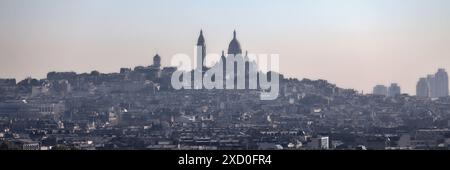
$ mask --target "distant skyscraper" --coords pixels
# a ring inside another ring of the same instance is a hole
[[[436,89],[436,85],[435,76],[433,75],[429,75],[427,76],[428,88],[429,88],[428,91],[429,89],[428,93],[428,97],[435,98],[433,97],[437,96]]]
[[[436,98],[443,97],[447,97],[449,94],[449,88],[448,75],[445,69],[438,69],[437,73],[433,75],[429,75],[425,78],[420,78],[416,88],[416,92],[417,96],[422,97]]]
[[[373,89],[373,94],[376,95],[380,95],[387,96],[388,92],[388,90],[386,86],[382,85],[376,85]]]
[[[420,78],[416,86],[416,95],[419,97],[429,97],[429,91],[430,93],[429,87],[429,83],[427,79],[428,78]]]
[[[393,83],[392,83],[389,88],[388,91],[388,96],[393,97],[401,94],[401,90],[400,86],[397,85],[399,84]]]
[[[447,97],[449,94],[448,75],[446,71],[444,70],[446,69],[438,69],[438,71],[435,75],[436,91],[436,96],[434,97]]]

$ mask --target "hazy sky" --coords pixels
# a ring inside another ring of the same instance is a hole
[[[0,77],[22,79],[28,76],[44,78],[48,71],[64,71],[89,72],[94,69],[103,72],[118,72],[121,67],[133,67],[139,65],[150,65],[156,51],[163,57],[163,65],[168,65],[171,56],[177,53],[185,53],[192,55],[199,31],[203,29],[207,44],[207,52],[219,53],[226,49],[235,28],[243,49],[253,53],[280,53],[281,72],[298,78],[325,79],[342,87],[371,92],[372,87],[377,84],[399,83],[404,91],[415,95],[415,86],[418,78],[434,72],[439,68],[450,70],[450,0],[220,0],[53,0],[0,0]]]

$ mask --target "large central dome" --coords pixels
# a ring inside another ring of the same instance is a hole
[[[242,50],[239,42],[236,38],[236,30],[235,32],[234,30],[233,35],[234,33],[232,41],[230,42],[228,50],[228,54],[232,54],[236,55],[238,54],[242,54]]]

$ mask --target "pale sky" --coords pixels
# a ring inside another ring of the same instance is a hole
[[[48,71],[75,71],[79,73],[95,70],[102,72],[118,72],[121,67],[132,68],[139,65],[150,65],[155,52],[163,57],[163,65],[167,65],[174,54],[181,53],[192,55],[200,29],[203,29],[209,53],[218,53],[227,49],[234,28],[243,49],[253,53],[280,53],[281,72],[289,76],[298,78],[325,79],[342,87],[371,92],[373,85],[380,84],[399,83],[405,93],[415,94],[415,86],[419,77],[436,72],[438,68],[450,69],[450,0],[444,0],[214,0],[26,0],[0,0],[0,78],[13,78],[22,79],[29,76],[43,79]]]

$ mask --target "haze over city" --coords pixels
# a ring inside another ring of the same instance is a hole
[[[95,70],[102,72],[117,72],[120,68],[151,64],[152,58],[156,53],[162,56],[162,65],[169,65],[170,58],[177,53],[185,53],[193,56],[195,43],[199,30],[203,29],[207,45],[207,53],[218,53],[227,49],[227,45],[232,37],[232,31],[236,29],[242,48],[250,53],[280,53],[280,71],[290,77],[318,79],[324,79],[341,87],[371,92],[374,85],[383,84],[398,83],[406,93],[415,94],[415,88],[418,78],[434,72],[439,68],[450,70],[450,31],[450,1],[446,0],[364,0],[296,0],[272,1],[250,0],[209,1],[203,0],[154,0],[150,1],[84,0],[75,1],[65,0],[0,0],[0,77],[22,79],[28,77],[44,78],[49,71],[65,71],[88,72]]]

